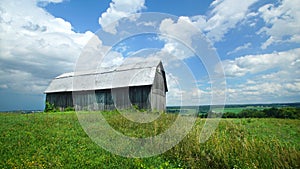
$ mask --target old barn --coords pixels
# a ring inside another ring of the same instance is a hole
[[[164,111],[166,106],[166,93],[168,90],[164,68],[161,61],[149,61],[147,62],[143,62],[123,64],[117,68],[113,69],[103,69],[95,71],[76,73],[66,73],[59,76],[52,80],[45,92],[46,96],[46,101],[63,110],[67,107],[74,107],[78,110],[105,110],[122,109],[126,109],[131,107],[156,111]]]

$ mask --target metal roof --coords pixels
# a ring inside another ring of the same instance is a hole
[[[64,92],[71,91],[81,91],[96,90],[116,88],[125,87],[139,86],[152,85],[154,81],[157,66],[161,66],[163,68],[161,61],[153,61],[151,62],[141,62],[135,63],[123,64],[117,68],[113,69],[103,69],[95,71],[74,73],[75,72],[65,73],[59,76],[52,80],[52,81],[44,93]]]

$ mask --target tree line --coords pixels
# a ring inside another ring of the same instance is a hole
[[[222,118],[283,118],[296,119],[300,119],[300,108],[298,107],[289,107],[277,108],[274,107],[270,108],[261,110],[255,109],[243,109],[241,112],[237,113],[231,112],[227,112],[223,113]],[[220,112],[210,112],[210,117],[216,117],[219,113]],[[208,114],[209,113],[202,113],[198,115],[202,118],[207,118]]]

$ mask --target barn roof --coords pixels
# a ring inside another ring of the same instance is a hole
[[[113,69],[103,69],[95,71],[83,72],[76,73],[72,72],[63,74],[59,76],[52,80],[52,81],[44,93],[64,92],[73,91],[81,91],[96,90],[116,88],[126,87],[139,86],[151,85],[153,84],[157,67],[160,66],[163,71],[163,67],[161,61],[153,61],[149,62],[140,62],[123,64],[117,68]]]

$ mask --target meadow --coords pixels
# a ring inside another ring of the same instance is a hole
[[[35,113],[31,114],[3,113],[0,114],[0,154],[1,158],[0,163],[0,168],[244,168],[300,168],[300,119],[251,118],[221,119],[218,127],[209,140],[204,143],[199,144],[199,134],[204,124],[206,119],[201,118],[197,118],[195,125],[191,132],[177,145],[163,154],[148,158],[127,158],[115,155],[101,148],[91,140],[81,127],[75,112],[57,112],[53,113]],[[129,121],[121,117],[121,115],[115,112],[105,112],[105,117],[112,127],[131,136],[141,137],[145,137],[154,135],[164,131],[172,122],[176,118],[176,114],[163,114],[158,122],[154,124],[137,124]]]

